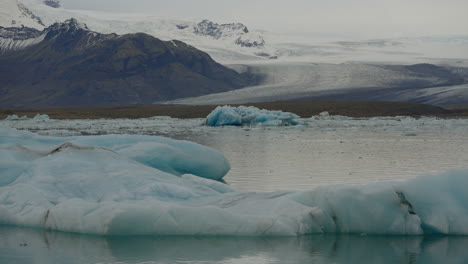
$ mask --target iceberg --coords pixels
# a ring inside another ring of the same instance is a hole
[[[273,111],[261,109],[251,106],[241,106],[237,107],[225,106],[219,106],[211,112],[207,117],[205,121],[205,125],[210,126],[232,126],[253,125],[276,126],[282,126],[297,125],[300,123],[296,120],[300,118],[298,115],[292,113],[279,111]]]
[[[348,120],[352,120],[352,118],[346,116],[336,115],[330,115],[330,113],[326,111],[324,111],[316,115],[313,116],[309,119],[312,120],[316,120],[320,121],[329,120],[341,120],[339,121]]]
[[[33,120],[40,121],[46,121],[50,120],[50,117],[46,114],[37,114],[33,119]]]
[[[17,121],[28,120],[31,118],[29,118],[25,115],[21,117],[19,117],[16,115],[9,115],[3,120],[8,121]],[[48,115],[44,114],[38,114],[31,120],[40,121],[46,121],[50,119],[50,118]]]
[[[10,121],[14,121],[27,120],[30,119],[26,116],[19,117],[16,115],[9,115],[3,120]]]
[[[58,138],[40,136],[0,125],[0,224],[41,228],[68,232],[103,235],[225,235],[248,236],[295,236],[308,234],[339,233],[410,235],[439,234],[468,235],[468,170],[457,170],[438,175],[427,175],[403,182],[384,182],[365,185],[339,185],[318,187],[307,191],[260,193],[240,191],[213,179],[198,177],[193,174],[211,173],[225,168],[222,154],[197,144],[158,137],[118,135]],[[151,157],[161,157],[162,168]],[[206,173],[206,166],[211,167],[211,171]],[[194,155],[185,157],[183,153]]]
[[[30,132],[25,131],[21,131],[0,125],[0,148],[1,152],[7,152],[12,148],[17,148],[19,145],[22,150],[34,148],[46,155],[67,141],[67,144],[92,146],[105,148],[125,156],[126,157],[171,174],[179,176],[189,173],[201,177],[217,180],[222,179],[230,169],[230,164],[223,154],[215,150],[192,142],[180,140],[174,140],[167,138],[158,136],[116,135],[92,136],[60,137],[54,137],[40,136]],[[31,156],[27,152],[25,156]]]

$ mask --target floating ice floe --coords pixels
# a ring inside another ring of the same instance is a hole
[[[49,116],[45,114],[37,114],[33,119],[33,120],[40,121],[46,121],[50,120]]]
[[[21,117],[19,117],[16,115],[10,115],[5,118],[6,121],[15,121],[26,120],[30,120],[30,118],[29,118],[25,115]],[[40,121],[45,121],[50,120],[49,116],[45,114],[38,114],[31,120]]]
[[[26,120],[30,119],[26,116],[19,117],[16,115],[9,115],[4,119],[7,121],[13,121]]]
[[[326,111],[322,112],[317,115],[311,117],[311,120],[352,120],[352,118],[346,116],[336,115],[330,115],[330,113]]]
[[[344,185],[320,187],[307,191],[293,192],[256,193],[239,191],[219,182],[191,175],[227,169],[228,164],[222,155],[208,148],[188,142],[145,136],[98,136],[59,138],[39,136],[0,125],[0,224],[35,227],[70,232],[106,235],[265,235],[292,236],[317,233],[397,234],[402,235],[441,234],[468,235],[468,170],[453,171],[439,175],[422,176],[405,182],[387,182],[364,185]],[[167,164],[161,170],[159,163]],[[153,157],[161,158],[160,162]]]
[[[292,113],[279,111],[273,111],[261,109],[251,106],[241,106],[237,107],[225,106],[219,106],[206,117],[205,124],[208,126],[232,126],[253,125],[276,126],[296,125],[300,123],[296,120],[300,118],[298,115]]]

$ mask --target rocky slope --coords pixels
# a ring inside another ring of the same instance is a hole
[[[73,18],[63,23],[56,23],[40,32],[29,29],[0,29],[18,39],[11,46],[1,45],[3,52],[0,56],[0,107],[46,107],[147,104],[157,101],[227,91],[253,84],[254,80],[245,74],[240,74],[215,62],[209,55],[191,46],[179,41],[163,41],[143,33],[122,35],[112,34],[101,34],[90,30]]]

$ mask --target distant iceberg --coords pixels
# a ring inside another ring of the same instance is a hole
[[[237,107],[225,106],[219,106],[211,112],[207,117],[205,121],[205,125],[210,126],[232,126],[253,125],[276,126],[281,126],[296,125],[300,123],[296,120],[300,118],[298,115],[292,113],[279,111],[273,111],[261,109],[251,106],[241,106]]]
[[[26,116],[19,117],[16,115],[9,115],[3,120],[9,121],[13,121],[26,120],[30,119]]]
[[[348,120],[352,120],[352,118],[346,116],[336,115],[330,115],[330,113],[326,111],[322,112],[317,115],[312,116],[311,119],[312,120]]]
[[[40,121],[48,121],[50,119],[48,115],[44,114],[37,114],[33,119],[33,120]]]
[[[29,118],[25,115],[21,117],[19,117],[16,115],[9,115],[3,120],[10,121],[15,121],[26,120],[30,120],[30,118]],[[38,114],[31,120],[40,121],[46,121],[50,119],[48,115],[44,114]]]
[[[438,234],[468,235],[468,170],[453,171],[439,175],[429,175],[403,182],[386,182],[363,185],[343,185],[320,187],[308,191],[290,192],[257,193],[240,191],[222,183],[193,175],[225,172],[229,165],[223,155],[213,150],[193,143],[156,137],[134,136],[98,136],[61,138],[37,136],[31,133],[0,126],[0,224],[35,227],[70,232],[105,235],[244,235],[291,236],[320,233],[343,233],[409,235]],[[152,157],[160,157],[164,168],[158,168],[159,162]]]

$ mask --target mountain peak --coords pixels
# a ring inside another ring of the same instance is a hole
[[[82,23],[80,23],[77,19],[73,18],[69,18],[71,19],[66,20],[63,22],[59,22],[55,23],[48,28],[50,32],[51,31],[73,31],[80,30],[91,31],[87,26],[86,24]]]
[[[256,79],[245,74],[241,74],[217,63],[207,54],[179,41],[163,41],[143,33],[128,34],[120,36],[116,34],[103,34],[89,30],[86,26],[75,19],[71,19],[61,23],[56,23],[42,31],[39,36],[33,39],[18,40],[13,49],[8,46],[10,52],[0,56],[0,105],[15,107],[35,106],[42,107],[145,104],[184,97],[190,97],[237,89],[255,83]],[[23,32],[27,36],[39,33],[35,32]],[[8,29],[9,34],[19,34]]]
[[[194,33],[198,35],[210,36],[217,39],[228,36],[237,35],[241,35],[249,32],[248,28],[244,24],[240,23],[219,24],[206,19],[194,26]]]

